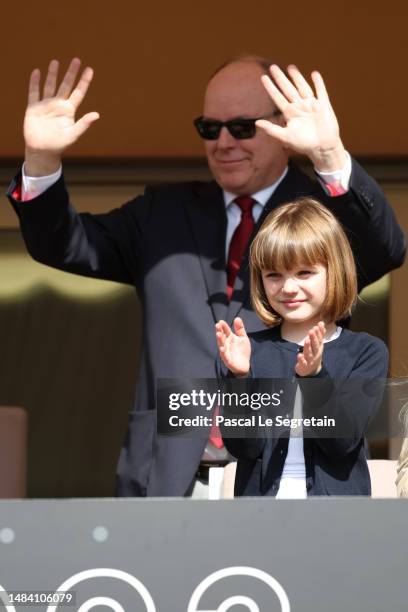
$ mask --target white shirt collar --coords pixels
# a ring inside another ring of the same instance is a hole
[[[263,207],[264,207],[267,202],[270,198],[278,186],[282,181],[285,177],[288,171],[288,167],[286,167],[284,171],[280,177],[271,185],[251,195],[254,200]],[[234,201],[237,195],[227,191],[223,190],[223,193],[225,205],[226,208]]]

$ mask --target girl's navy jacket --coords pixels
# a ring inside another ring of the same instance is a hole
[[[292,417],[296,387],[300,385],[303,402],[303,419],[312,416],[334,418],[336,422],[336,433],[330,432],[330,437],[324,437],[324,430],[304,432],[304,452],[306,472],[306,486],[308,496],[325,495],[371,495],[371,486],[364,446],[364,437],[369,422],[375,413],[381,401],[388,369],[388,349],[381,340],[366,333],[356,333],[344,328],[339,337],[324,344],[323,365],[321,372],[316,377],[304,378],[295,376],[296,357],[302,347],[281,338],[280,328],[276,327],[250,334],[252,350],[251,359],[251,375],[246,384],[254,391],[258,388],[255,379],[281,379],[274,382],[281,387],[284,379],[286,398],[292,398],[286,405],[285,416]],[[235,495],[240,496],[276,495],[288,450],[289,434],[288,429],[265,436],[260,431],[258,437],[236,438],[229,437],[226,428],[221,427],[226,448],[238,459],[235,486]]]

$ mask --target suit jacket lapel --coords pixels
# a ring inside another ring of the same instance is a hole
[[[244,256],[240,270],[235,281],[233,295],[228,309],[227,320],[231,321],[238,315],[244,304],[250,302],[249,261],[249,247],[253,239],[269,212],[284,203],[291,201],[300,196],[311,195],[313,186],[309,178],[305,175],[295,166],[290,163],[288,173],[279,185],[266,204],[255,227]]]
[[[226,294],[227,281],[225,255],[225,245],[227,221],[222,191],[214,181],[210,183],[196,183],[193,200],[186,201],[186,211],[190,221],[193,234],[208,295],[208,302],[211,308],[215,322],[226,317],[228,302]]]

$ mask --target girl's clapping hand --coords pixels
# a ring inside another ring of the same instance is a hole
[[[300,376],[304,377],[309,376],[313,376],[319,373],[322,367],[322,360],[324,344],[324,339],[326,332],[326,328],[324,322],[320,321],[317,325],[310,329],[304,342],[303,353],[299,353],[297,357],[297,362],[295,368],[296,373]]]
[[[251,344],[245,330],[244,324],[241,318],[238,317],[234,319],[233,325],[235,334],[225,321],[221,320],[215,324],[216,332],[216,337],[221,359],[227,368],[237,376],[246,376],[250,369]]]

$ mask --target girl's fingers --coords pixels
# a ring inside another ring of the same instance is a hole
[[[247,336],[244,324],[241,318],[237,316],[234,320],[234,330],[237,336],[243,337]]]
[[[224,320],[220,320],[216,325],[217,330],[221,331],[222,332],[227,336],[229,336],[232,332],[229,326]]]
[[[215,324],[216,335],[216,339],[219,350],[224,349],[223,353],[224,352],[227,339],[227,335],[225,332],[225,327],[229,328],[228,327],[228,326],[225,322],[221,320]]]
[[[320,328],[319,325],[318,325],[313,328],[315,333],[316,339],[317,339],[319,343],[321,343],[323,339],[323,336]]]
[[[217,345],[220,351],[223,347],[224,349],[225,342],[225,338],[223,338],[223,336],[222,332],[216,332],[216,337]]]
[[[311,347],[314,355],[316,355],[318,352],[320,348],[321,344],[321,340],[318,336],[318,330],[315,328],[309,332],[309,335]]]
[[[324,322],[322,321],[321,320],[318,324],[319,333],[322,339],[323,340],[326,333],[326,327]]]
[[[301,367],[306,368],[308,364],[303,354],[304,353],[299,353],[297,357],[297,365]]]
[[[308,362],[309,361],[313,358],[313,352],[311,344],[310,335],[309,333],[309,337],[306,338],[304,344],[303,350],[303,354]]]

